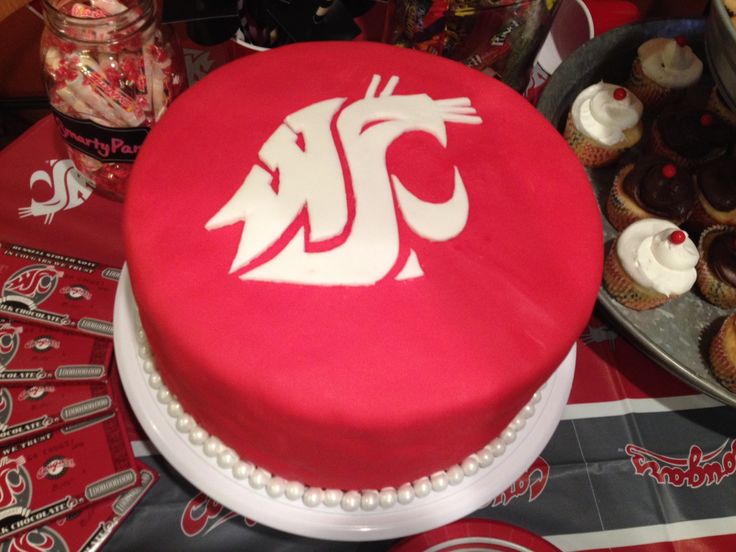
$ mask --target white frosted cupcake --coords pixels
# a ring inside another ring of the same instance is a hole
[[[686,38],[681,36],[674,39],[670,38],[653,38],[643,43],[638,49],[638,55],[633,63],[627,87],[648,107],[656,106],[675,90],[681,90],[691,86],[699,80],[703,71],[703,63],[691,49]]]
[[[697,278],[696,267],[699,257],[698,249],[685,232],[669,221],[651,218],[638,221],[631,224],[615,239],[605,261],[603,274],[605,288],[614,299],[625,306],[637,310],[645,310],[660,306],[678,297],[691,289]]]
[[[588,167],[601,167],[615,162],[625,150],[637,144],[641,139],[643,131],[642,116],[643,106],[637,97],[625,88],[601,81],[584,89],[576,98],[569,113],[564,133],[564,137],[582,163]]]

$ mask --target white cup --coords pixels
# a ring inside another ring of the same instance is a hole
[[[536,61],[546,73],[552,74],[562,62],[566,58],[575,50],[594,36],[594,24],[589,10],[583,0],[563,0],[561,4],[549,31],[548,35],[537,56]]]
[[[538,100],[540,94],[550,76],[571,53],[587,41],[594,37],[594,24],[589,10],[583,0],[562,0],[548,34],[535,60],[530,77],[530,81],[524,95],[534,103]]]

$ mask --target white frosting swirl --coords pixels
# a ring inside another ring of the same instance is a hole
[[[624,131],[635,126],[639,123],[643,109],[641,101],[632,93],[625,89],[627,95],[622,99],[615,99],[614,94],[615,89],[622,87],[601,81],[584,89],[577,97],[573,103],[571,112],[575,126],[582,133],[600,143],[609,146],[615,145],[624,139]]]
[[[696,265],[699,258],[697,247],[688,237],[680,244],[672,243],[669,238],[671,233],[680,229],[669,221],[649,218],[638,221],[627,227],[618,237],[616,248],[617,255],[627,274],[640,285],[652,289],[669,296],[683,294],[692,287],[696,279]]]
[[[638,56],[640,60],[643,73],[648,77],[660,85],[669,88],[682,88],[694,84],[700,77],[703,71],[703,63],[693,52],[689,45],[680,46],[675,39],[663,38],[654,38],[643,43],[638,49]]]

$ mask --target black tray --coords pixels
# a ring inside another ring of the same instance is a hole
[[[657,363],[690,385],[724,404],[736,407],[736,394],[730,392],[714,378],[707,362],[707,348],[716,330],[729,311],[718,308],[705,301],[696,289],[657,309],[640,312],[621,306],[602,287],[598,296],[598,303],[611,323]],[[705,73],[699,84],[690,91],[688,101],[703,103],[713,85],[707,66],[704,45],[705,19],[678,19],[645,22],[617,28],[587,42],[564,61],[551,77],[538,103],[538,110],[562,133],[571,104],[578,93],[586,87],[601,80],[613,83],[625,83],[639,45],[650,38],[687,36],[693,49],[706,64]],[[586,169],[600,205],[603,209],[617,166],[600,169]],[[617,232],[602,214],[605,240],[608,245]]]

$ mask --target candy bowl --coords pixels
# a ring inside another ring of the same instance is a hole
[[[71,158],[77,169],[94,185],[96,192],[114,200],[124,200],[127,178],[137,153],[148,132],[183,88],[185,81],[179,49],[172,32],[158,24],[156,2],[152,0],[43,0],[45,27],[40,47],[42,72],[53,115]]]

